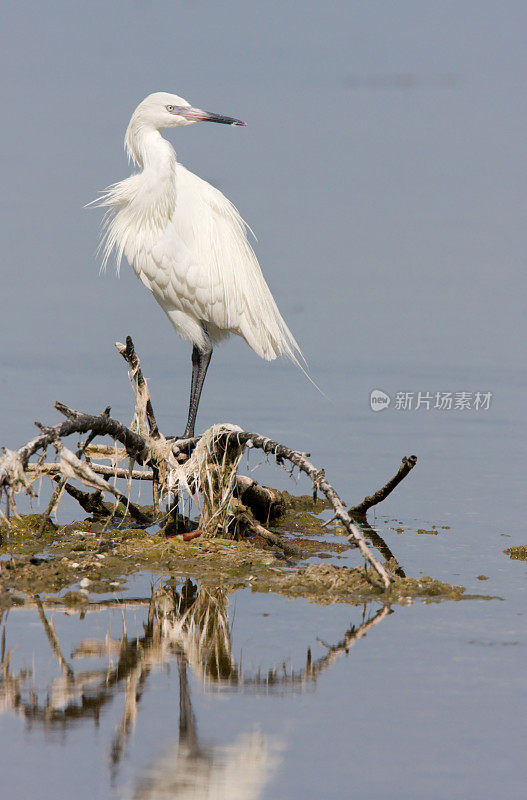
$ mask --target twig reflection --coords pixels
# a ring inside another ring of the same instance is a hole
[[[41,724],[45,729],[66,728],[88,717],[98,721],[101,710],[119,692],[124,693],[124,704],[110,749],[111,774],[114,781],[130,736],[137,724],[138,709],[150,672],[176,661],[179,677],[179,738],[138,782],[133,798],[190,797],[220,797],[212,791],[218,782],[233,781],[228,797],[258,798],[272,762],[265,737],[260,734],[245,734],[234,744],[207,748],[200,744],[190,691],[188,669],[210,688],[261,693],[301,692],[376,625],[393,612],[387,604],[370,614],[364,605],[362,623],[346,630],[341,640],[332,645],[318,640],[327,652],[313,660],[311,648],[307,648],[305,665],[299,669],[287,669],[285,664],[254,673],[241,667],[233,656],[228,592],[226,588],[201,586],[187,579],[179,584],[168,583],[151,593],[141,635],[128,637],[124,613],[120,639],[112,638],[110,620],[105,637],[82,639],[72,650],[68,661],[65,656],[49,610],[37,595],[33,598],[44,632],[61,672],[52,679],[41,698],[36,688],[36,670],[22,668],[17,672],[12,669],[12,652],[7,645],[7,614],[0,618],[2,628],[0,654],[0,710],[22,714],[30,725]],[[84,671],[74,667],[77,661],[94,658],[105,661],[103,666]],[[103,608],[127,604],[108,602],[87,607],[82,614]],[[188,794],[189,785],[194,787],[202,793]]]

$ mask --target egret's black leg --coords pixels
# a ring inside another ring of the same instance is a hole
[[[211,359],[213,348],[209,338],[205,330],[206,340],[206,346],[202,348],[194,345],[192,353],[192,374],[190,398],[188,419],[184,437],[193,437],[196,417],[200,398],[207,370]]]
[[[192,351],[191,359],[192,365],[192,372],[190,393],[189,416],[189,420],[190,418],[193,397],[195,393],[196,382],[199,370],[199,365],[201,357],[199,348],[194,344]]]

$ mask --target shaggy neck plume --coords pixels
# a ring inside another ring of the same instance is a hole
[[[164,225],[171,217],[175,208],[176,198],[176,154],[169,142],[162,137],[159,130],[150,126],[130,123],[125,140],[125,146],[128,154],[138,166],[142,168],[142,172],[132,178],[134,184],[129,199],[131,208],[142,224]]]
[[[99,205],[109,207],[103,238],[101,243],[104,251],[103,264],[104,268],[113,249],[116,253],[118,272],[123,253],[132,264],[140,249],[151,245],[151,239],[169,224],[176,208],[176,173],[177,161],[175,152],[169,142],[163,138],[158,130],[150,125],[142,124],[140,119],[133,118],[126,133],[125,146],[127,153],[142,171],[109,187],[99,201]]]

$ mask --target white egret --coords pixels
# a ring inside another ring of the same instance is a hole
[[[125,148],[130,159],[141,171],[107,188],[97,203],[108,208],[103,239],[105,266],[112,251],[116,251],[118,268],[124,255],[140,279],[152,293],[178,333],[192,344],[192,375],[188,419],[184,436],[193,436],[198,405],[214,344],[232,333],[241,336],[260,357],[269,361],[285,354],[298,363],[295,353],[302,355],[294,338],[281,316],[247,237],[247,226],[232,203],[218,190],[179,164],[173,146],[159,133],[163,129],[192,124],[201,120],[234,125],[245,125],[242,121],[194,108],[180,96],[158,91],[146,97],[133,112],[125,137]]]

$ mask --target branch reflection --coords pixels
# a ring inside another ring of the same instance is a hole
[[[75,626],[75,637],[81,627],[81,621],[95,611],[122,609],[122,626],[119,637],[113,638],[110,612],[105,635],[74,640],[69,656],[53,622],[53,614],[76,616],[78,612],[56,606],[47,607],[38,596],[33,596],[33,603],[56,664],[53,676],[43,682],[39,675],[40,664],[49,663],[49,652],[40,651],[32,668],[13,666],[13,651],[8,646],[9,611],[0,616],[2,630],[0,652],[0,711],[23,715],[29,726],[40,725],[46,730],[66,730],[86,719],[98,722],[103,708],[118,695],[125,699],[109,751],[112,781],[116,779],[131,733],[138,727],[138,710],[152,670],[167,669],[171,662],[177,665],[179,681],[179,736],[142,776],[133,791],[134,798],[258,797],[276,760],[264,734],[244,733],[232,743],[214,747],[201,745],[191,699],[189,670],[205,687],[239,692],[260,693],[300,692],[317,682],[317,677],[392,612],[387,604],[372,612],[365,604],[360,624],[350,626],[334,644],[316,640],[326,651],[317,658],[312,658],[312,646],[306,646],[305,662],[301,668],[287,668],[284,661],[263,670],[250,671],[237,662],[232,652],[232,625],[229,619],[229,593],[226,588],[204,586],[188,580],[178,583],[169,580],[145,601],[92,603],[81,612]],[[127,620],[132,612],[141,618],[139,635],[128,636]],[[88,661],[97,663],[90,669],[80,669]],[[225,794],[220,793],[219,786],[229,787]]]

